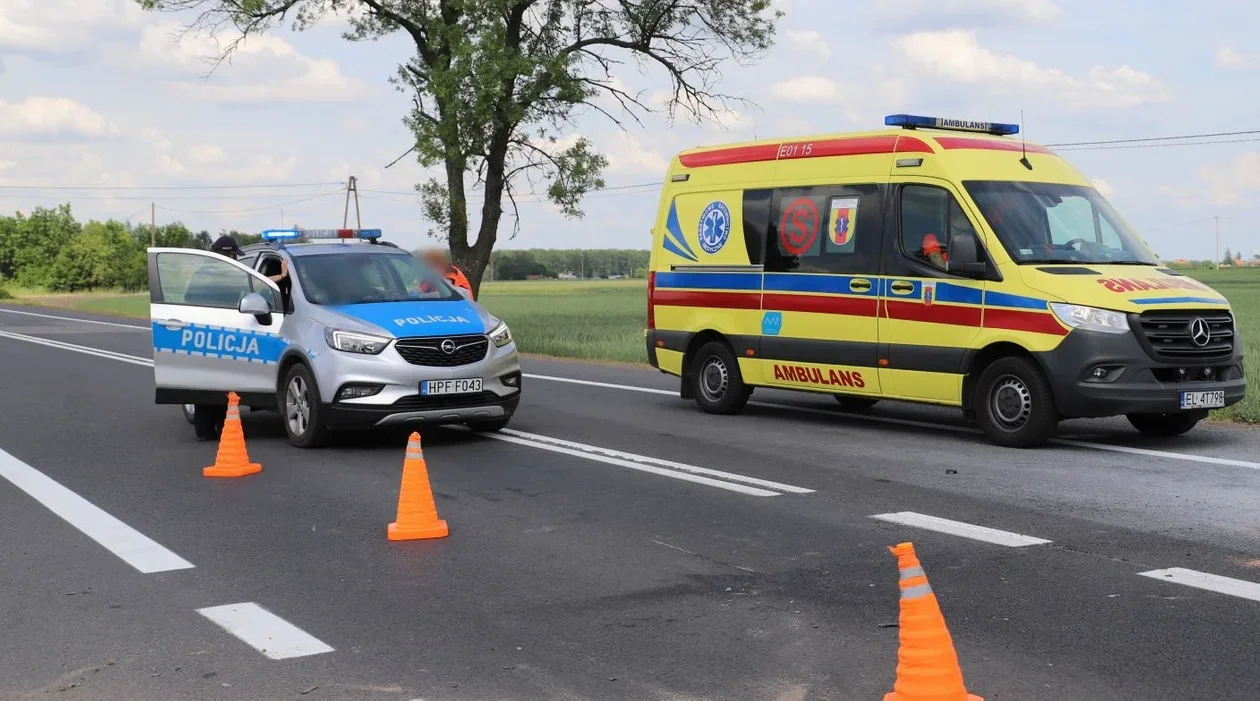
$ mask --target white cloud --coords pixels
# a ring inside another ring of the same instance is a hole
[[[1198,169],[1198,177],[1207,183],[1210,189],[1212,203],[1218,205],[1233,205],[1239,203],[1244,193],[1260,193],[1260,152],[1253,151],[1243,153],[1237,156],[1231,165],[1223,168],[1204,166]]]
[[[21,102],[11,103],[0,100],[0,133],[22,137],[46,136],[103,137],[118,133],[118,126],[86,106],[68,98],[31,96]]]
[[[200,182],[246,183],[261,182],[278,182],[290,179],[297,163],[296,157],[283,157],[256,153],[233,156],[216,144],[201,144],[180,148],[168,137],[155,129],[144,129],[142,133],[142,140],[148,144],[153,160],[153,169],[157,174],[172,177],[191,177]]]
[[[1101,178],[1095,178],[1090,180],[1091,183],[1094,187],[1104,198],[1111,199],[1116,195],[1116,189],[1107,181]]]
[[[80,52],[113,33],[119,33],[137,28],[144,20],[146,14],[134,0],[5,0],[0,5],[0,53],[27,54],[67,54]]]
[[[294,102],[322,102],[352,100],[363,96],[367,90],[362,82],[344,75],[336,62],[328,58],[315,58],[304,55],[285,39],[272,35],[253,35],[238,45],[229,62],[222,63],[210,74],[214,58],[221,54],[224,45],[207,34],[183,33],[177,22],[146,26],[140,37],[139,54],[141,64],[151,70],[168,71],[186,79],[175,83],[175,89],[188,98],[227,103]]]
[[[842,94],[840,86],[830,79],[820,76],[806,75],[790,79],[773,84],[770,88],[770,94],[779,101],[803,104],[825,104],[838,102]]]
[[[1061,9],[1049,0],[876,0],[869,13],[878,25],[904,29],[908,24],[918,27],[965,27],[988,26],[1017,23],[1043,23],[1053,21],[1061,15]]]
[[[785,31],[780,44],[804,52],[812,53],[825,60],[831,56],[831,50],[825,38],[817,30],[789,30]]]
[[[1071,76],[1057,69],[1042,67],[1031,61],[1013,56],[994,53],[979,46],[975,33],[967,30],[947,30],[936,32],[919,32],[896,39],[896,46],[906,58],[924,72],[961,83],[984,85],[998,92],[1019,92],[1061,101],[1078,108],[1121,108],[1170,99],[1169,91],[1154,77],[1125,65],[1112,69],[1095,66],[1083,77]]]
[[[637,138],[621,130],[610,139],[599,144],[598,148],[608,159],[608,172],[615,174],[663,177],[668,168],[668,159],[658,152],[647,147]]]
[[[1260,53],[1251,53],[1245,54],[1231,47],[1226,46],[1221,48],[1216,52],[1214,57],[1216,66],[1224,68],[1238,68],[1251,67],[1260,65]]]
[[[203,165],[221,163],[227,160],[227,156],[224,150],[220,146],[212,144],[201,144],[188,148],[187,155],[189,161],[195,164]]]

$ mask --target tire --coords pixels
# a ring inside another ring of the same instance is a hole
[[[507,427],[511,419],[510,415],[494,419],[468,422],[468,427],[473,431],[479,433],[490,433],[497,432]]]
[[[844,395],[835,395],[835,398],[841,407],[842,411],[851,412],[858,412],[867,410],[877,404],[879,400],[867,398]]]
[[[280,390],[279,403],[282,421],[290,443],[299,448],[317,448],[327,443],[327,431],[322,422],[319,390],[307,365],[299,362],[290,367],[284,377]]]
[[[1006,357],[993,362],[981,374],[976,386],[975,406],[977,422],[991,442],[1005,447],[1022,448],[1044,445],[1056,431],[1059,418],[1050,385],[1041,369],[1032,359],[1025,357]]]
[[[181,408],[185,417],[189,424],[193,424],[195,421],[195,417],[196,405],[190,404],[182,404]]]
[[[197,438],[202,441],[210,441],[219,440],[226,416],[227,409],[226,405],[194,405],[192,422]]]
[[[1190,431],[1207,415],[1202,412],[1189,412],[1185,413],[1159,414],[1130,414],[1125,417],[1141,434],[1158,437],[1171,437],[1180,436]]]
[[[725,342],[714,341],[705,344],[698,350],[692,359],[690,377],[694,399],[699,407],[706,413],[727,415],[740,413],[751,395],[751,389],[744,384],[736,359]]]

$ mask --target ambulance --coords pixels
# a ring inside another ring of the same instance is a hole
[[[1138,431],[1154,436],[1181,436],[1215,409],[1238,403],[1245,395],[1243,351],[1228,300],[1207,286],[1164,265],[1089,181],[1048,148],[1017,139],[1018,125],[892,114],[883,131],[759,142],[683,151],[670,164],[655,224],[648,282],[647,353],[652,366],[681,379],[681,395],[711,414],[737,414],[757,387],[833,394],[845,411],[862,411],[884,399],[958,407],[997,445],[1031,448],[1048,441],[1062,419],[1124,415]]]

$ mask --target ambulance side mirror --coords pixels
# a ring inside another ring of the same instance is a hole
[[[985,274],[987,267],[985,262],[981,259],[977,240],[972,234],[956,234],[950,242],[948,272],[966,276],[980,276]]]
[[[264,326],[271,324],[271,307],[267,300],[261,295],[257,293],[249,293],[242,297],[238,306],[238,310],[240,313],[254,316]]]

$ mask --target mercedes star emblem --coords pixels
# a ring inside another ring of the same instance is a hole
[[[1199,347],[1204,347],[1211,341],[1211,334],[1210,329],[1206,321],[1202,318],[1194,318],[1190,323],[1188,328],[1192,342]]]

